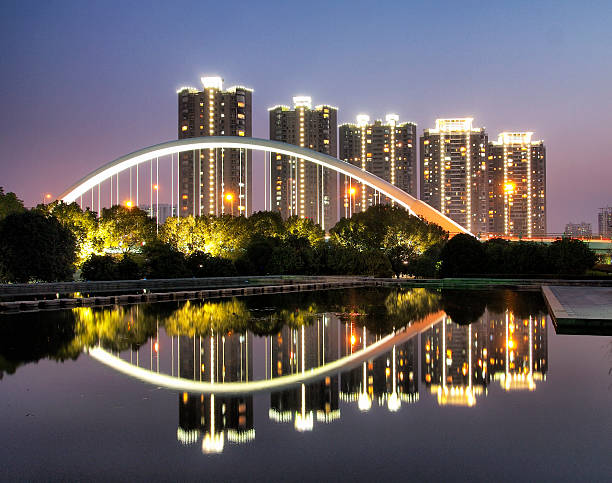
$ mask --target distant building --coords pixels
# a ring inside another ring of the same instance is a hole
[[[533,132],[501,132],[497,141],[489,142],[487,161],[487,187],[488,195],[487,232],[491,234],[528,237],[546,234],[546,151],[543,142],[532,140]]]
[[[180,153],[179,172],[180,216],[195,215],[219,215],[230,212],[226,199],[227,194],[231,194],[236,213],[249,215],[252,210],[252,172],[251,151],[243,149],[208,149]],[[223,90],[223,80],[219,77],[201,77],[203,89],[184,87],[178,90],[178,135],[179,139],[207,136],[252,136],[252,89],[240,86],[236,86]]]
[[[437,119],[435,128],[425,129],[421,138],[420,167],[421,176],[420,199],[461,225],[473,234],[486,233],[488,229],[487,219],[488,203],[486,180],[486,154],[488,138],[484,128],[473,127],[473,118],[457,118],[453,119]]]
[[[338,196],[337,189],[338,177],[335,171],[295,157],[271,152],[270,171],[270,190],[271,210],[280,212],[284,219],[292,215],[311,219],[325,230],[333,227],[338,220]],[[337,156],[337,108],[329,105],[312,106],[312,99],[307,96],[295,96],[293,100],[293,108],[281,105],[269,108],[270,139],[308,148],[335,157]]]
[[[598,218],[599,232],[600,236],[607,238],[612,238],[612,207],[609,206],[604,208],[600,208]]]
[[[396,186],[415,197],[418,197],[417,189],[416,124],[411,122],[399,122],[399,116],[389,113],[384,121],[378,120],[371,122],[368,115],[358,115],[356,124],[345,123],[339,127],[339,158],[375,175]],[[360,212],[375,204],[390,202],[385,196],[363,184],[352,181],[349,177],[341,175],[340,180],[340,195],[343,200],[341,215],[347,217],[354,212]]]
[[[568,223],[565,228],[564,235],[576,237],[592,237],[592,227],[591,223],[581,222],[583,223]]]
[[[149,205],[147,204],[140,204],[139,207],[142,210],[146,211],[150,217],[155,218],[157,217],[159,224],[163,224],[168,217],[176,216],[176,207],[170,204],[166,203],[160,203],[158,204]]]

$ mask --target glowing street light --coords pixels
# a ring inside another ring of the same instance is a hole
[[[506,231],[509,236],[510,232],[509,228],[511,223],[511,196],[515,191],[516,185],[512,182],[508,182],[504,184],[504,192],[507,197],[508,215],[508,219],[506,227]]]
[[[127,200],[125,203],[125,206],[128,208],[132,208],[133,206],[133,202],[131,200]]]
[[[225,195],[225,200],[231,204],[231,214],[233,217],[233,201],[234,197],[233,194],[229,193]]]
[[[356,188],[351,186],[349,189],[350,201],[350,209],[349,216],[352,216],[354,208],[355,208],[355,197],[357,192]]]

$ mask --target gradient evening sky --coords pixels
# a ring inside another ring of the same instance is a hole
[[[17,193],[30,206],[40,201],[43,191],[56,194],[98,166],[128,152],[177,137],[177,87],[199,84],[200,75],[222,75],[226,85],[241,84],[254,88],[254,137],[268,137],[267,106],[290,103],[294,94],[312,95],[314,104],[328,103],[339,107],[339,122],[352,121],[360,111],[378,119],[391,111],[418,123],[419,134],[439,117],[475,117],[475,126],[485,126],[491,139],[503,130],[531,130],[547,144],[548,232],[561,232],[568,221],[596,222],[597,208],[612,203],[612,152],[609,145],[612,134],[612,1],[444,1],[428,2],[346,1],[120,2],[3,0],[0,5],[0,41],[2,73],[0,80],[0,186]],[[257,187],[256,207],[263,208],[263,188]],[[259,163],[255,180],[263,180]]]

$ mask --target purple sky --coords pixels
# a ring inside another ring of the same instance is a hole
[[[241,84],[254,88],[254,136],[268,137],[267,107],[280,103],[289,104],[294,94],[312,95],[314,104],[329,103],[339,107],[339,121],[351,121],[362,111],[374,118],[393,112],[418,123],[419,134],[438,117],[475,117],[475,126],[485,126],[491,139],[501,130],[531,130],[548,145],[548,232],[560,232],[568,221],[587,221],[596,224],[597,208],[612,203],[612,158],[610,149],[612,101],[612,1],[543,1],[483,2],[286,2],[122,2],[18,1],[4,0],[0,5],[0,41],[2,73],[0,77],[0,185],[19,194],[29,206],[39,201],[43,192],[56,194],[101,164],[139,148],[176,138],[176,88],[182,85],[198,85],[201,74],[221,74],[226,85]],[[256,207],[263,208],[263,187],[255,187]]]

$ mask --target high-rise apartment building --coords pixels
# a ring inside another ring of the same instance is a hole
[[[179,185],[180,203],[179,216],[212,214],[219,215],[230,212],[229,202],[239,215],[248,215],[252,210],[252,196],[251,192],[252,176],[251,151],[243,149],[207,149],[180,153],[179,160]],[[219,77],[201,77],[202,89],[184,87],[178,90],[178,139],[206,136],[252,136],[252,89],[240,86],[236,86],[223,90],[223,80]]]
[[[546,152],[543,142],[532,139],[533,132],[502,132],[496,141],[489,143],[487,161],[487,186],[489,206],[487,215],[488,223],[487,231],[492,234],[529,237],[546,234]]]
[[[272,152],[270,164],[270,193],[271,209],[279,212],[285,218],[293,215],[311,219],[326,230],[334,226],[338,219],[337,188],[338,177],[336,172],[299,158]],[[321,105],[313,108],[311,98],[306,96],[293,97],[294,108],[280,105],[269,109],[270,131],[270,139],[308,148],[335,157],[337,156],[337,108],[327,105]]]
[[[437,119],[435,128],[425,129],[421,140],[420,163],[421,176],[420,199],[461,225],[474,234],[487,232],[487,212],[488,202],[486,186],[486,152],[488,139],[484,128],[472,127],[473,118],[459,118],[457,119]]]
[[[411,122],[399,122],[399,116],[389,113],[384,121],[378,120],[371,122],[368,115],[358,115],[356,124],[342,124],[339,128],[339,158],[379,177],[400,188],[417,198],[416,128],[416,124]],[[347,217],[354,212],[362,211],[375,204],[388,203],[389,199],[375,190],[353,180],[349,177],[340,175],[340,195],[343,200],[341,215]]]
[[[612,238],[612,207],[609,206],[604,208],[600,208],[598,216],[599,235],[606,238]]]
[[[592,237],[592,227],[591,223],[583,222],[579,223],[567,223],[564,231],[564,235],[576,237]]]

